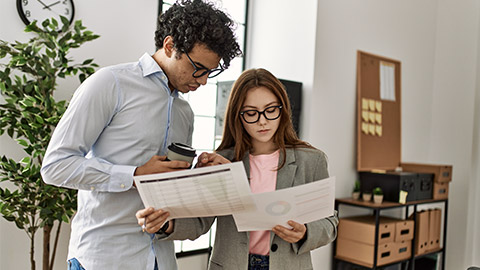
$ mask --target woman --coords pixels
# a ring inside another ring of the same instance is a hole
[[[216,152],[230,161],[243,161],[250,182],[250,186],[253,193],[267,192],[304,184],[328,177],[326,156],[323,152],[298,139],[291,121],[291,110],[286,91],[280,81],[266,69],[251,69],[242,73],[233,86],[227,106],[223,138]],[[180,219],[168,222],[164,227],[166,234],[157,234],[159,238],[170,240],[194,239],[207,232],[216,218],[217,226],[214,248],[208,269],[312,269],[310,251],[331,242],[335,239],[338,219],[334,216],[305,224],[289,221],[291,229],[278,225],[268,231],[238,232],[232,215],[217,217]],[[138,224],[143,225],[146,216],[148,221],[147,232],[157,232],[169,214],[160,210],[156,211],[150,208],[137,212]],[[217,159],[215,163],[229,162]]]

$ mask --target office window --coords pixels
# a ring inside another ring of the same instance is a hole
[[[245,68],[245,46],[247,23],[247,18],[248,0],[215,0],[214,3],[221,9],[227,12],[236,23],[236,29],[235,31],[237,39],[243,53],[243,57],[238,57],[232,60],[229,68],[217,77],[209,79],[206,85],[199,88],[195,91],[182,95],[190,103],[195,115],[195,120],[192,147],[196,149],[198,154],[202,152],[212,152],[219,145],[221,138],[215,137],[217,86],[218,82],[235,80]],[[186,254],[190,253],[195,254],[195,251],[209,249],[212,245],[214,240],[216,224],[213,224],[212,229],[206,234],[194,241],[187,240],[183,241],[175,241],[175,251],[179,254]],[[161,8],[160,12],[169,8],[175,1],[170,0],[160,1]]]

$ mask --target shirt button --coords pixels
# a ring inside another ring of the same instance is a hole
[[[125,188],[125,185],[123,184],[120,185],[121,188]]]
[[[272,252],[274,252],[278,249],[278,245],[276,244],[272,244],[271,249]]]
[[[92,186],[90,189],[93,191],[94,189],[95,191],[95,187]]]

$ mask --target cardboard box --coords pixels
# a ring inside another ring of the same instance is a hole
[[[338,238],[342,238],[370,245],[374,245],[375,235],[375,216],[358,216],[354,217],[340,218],[338,226]],[[394,241],[395,225],[395,221],[381,219],[379,224],[378,239],[378,244],[392,242]]]
[[[394,256],[395,261],[404,260],[406,260],[410,258],[411,256],[411,246],[412,242],[411,240],[408,240],[404,241],[398,241],[394,242]]]
[[[440,165],[428,164],[406,163],[402,163],[401,166],[403,170],[404,171],[417,172],[428,173],[432,173],[435,175],[434,178],[434,182],[441,183],[446,183],[452,181],[452,166],[450,165]]]
[[[413,220],[408,220],[396,219],[388,217],[381,217],[381,220],[389,220],[396,223],[395,224],[394,241],[396,242],[400,242],[410,240],[414,239],[413,238],[414,228],[414,224]]]
[[[429,212],[429,242],[427,250],[431,251],[432,250],[439,249],[440,247],[440,242],[441,220],[441,210],[439,209],[431,209],[427,212]]]
[[[427,211],[421,211],[416,213],[416,222],[415,227],[416,231],[414,247],[415,249],[415,255],[418,255],[423,254],[428,250],[429,238],[429,212]],[[413,213],[410,217],[410,219],[413,219]]]
[[[448,182],[442,183],[438,182],[434,182],[433,185],[433,199],[448,199],[449,188],[449,184]]]
[[[374,245],[372,245],[343,238],[340,237],[336,239],[337,243],[336,256],[342,259],[348,260],[365,266],[372,267],[374,259]],[[379,244],[377,254],[377,266],[384,265],[396,261],[397,256],[395,254],[397,246],[393,241],[388,243]]]

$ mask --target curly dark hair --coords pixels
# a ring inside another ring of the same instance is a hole
[[[155,33],[155,42],[158,49],[163,47],[164,38],[170,35],[173,39],[175,48],[179,53],[178,57],[183,53],[189,53],[196,43],[202,43],[215,53],[220,56],[223,61],[223,68],[228,68],[232,59],[242,54],[240,47],[236,40],[233,30],[235,25],[234,21],[226,14],[217,8],[211,3],[200,0],[185,0],[178,1],[161,15],[159,15],[157,29]]]

